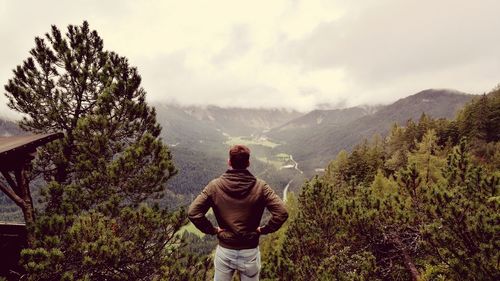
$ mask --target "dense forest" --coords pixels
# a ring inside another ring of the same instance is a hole
[[[264,262],[262,276],[266,280],[500,280],[499,258],[500,232],[499,216],[500,166],[500,87],[488,94],[476,98],[462,109],[455,120],[433,119],[423,114],[417,122],[409,120],[405,126],[394,126],[386,139],[376,135],[370,140],[360,143],[350,152],[343,151],[328,165],[325,175],[308,180],[303,187],[286,230],[264,238],[263,247]]]

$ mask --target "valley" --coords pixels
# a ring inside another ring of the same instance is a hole
[[[227,168],[227,151],[230,146],[237,143],[248,145],[252,151],[252,155],[250,171],[270,184],[285,199],[288,192],[298,192],[304,181],[316,174],[322,174],[326,166],[342,150],[350,151],[357,143],[375,134],[385,136],[393,124],[405,125],[408,120],[418,120],[424,113],[436,118],[454,118],[457,109],[470,100],[473,96],[450,90],[425,90],[385,106],[367,107],[357,107],[341,109],[315,110],[305,113],[284,109],[248,109],[234,108],[181,106],[169,104],[151,104],[156,108],[158,121],[162,127],[162,138],[169,145],[178,174],[167,183],[167,192],[160,205],[171,208],[188,205],[210,180],[222,174]],[[23,133],[11,122],[3,120],[0,127],[0,134],[11,135]],[[17,216],[12,214],[12,206],[2,193],[2,208],[8,211],[10,219]]]
[[[163,134],[168,143],[177,144],[171,147],[175,158],[179,161],[179,175],[172,180],[171,185],[175,187],[175,192],[188,195],[181,198],[182,204],[189,204],[191,194],[196,194],[214,177],[219,176],[226,168],[228,146],[238,143],[247,145],[252,149],[251,171],[271,184],[280,195],[290,191],[298,191],[304,180],[323,173],[326,166],[342,150],[350,151],[355,145],[375,134],[383,137],[395,123],[403,126],[410,120],[418,120],[425,114],[434,118],[453,119],[457,111],[474,96],[451,90],[425,90],[384,106],[364,106],[341,109],[314,110],[306,114],[282,109],[244,109],[211,107],[188,107],[160,104],[155,104],[158,114],[158,119],[164,130]],[[184,162],[189,159],[189,163]]]

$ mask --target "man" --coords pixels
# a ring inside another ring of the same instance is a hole
[[[250,164],[250,149],[243,145],[235,145],[230,148],[228,164],[231,168],[218,178],[212,180],[190,206],[188,213],[189,218],[196,227],[206,234],[217,235],[219,242],[216,250],[214,263],[215,267],[214,281],[231,281],[235,270],[239,272],[241,281],[259,280],[260,265],[259,236],[278,230],[288,217],[284,203],[269,186],[268,184],[252,175],[247,169]],[[264,208],[268,209],[272,216],[268,223],[259,227]],[[215,228],[205,215],[209,208],[213,209],[218,224]]]

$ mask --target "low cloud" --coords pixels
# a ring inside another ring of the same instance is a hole
[[[131,64],[138,67],[150,101],[175,101],[182,104],[258,107],[287,107],[303,110],[318,108],[387,103],[427,88],[451,88],[477,94],[487,91],[499,83],[500,63],[500,17],[496,14],[500,7],[500,2],[492,0],[470,1],[450,1],[410,0],[322,1],[288,0],[244,2],[228,1],[215,2],[211,1],[182,2],[174,1],[105,1],[77,1],[66,4],[53,1],[43,3],[8,0],[0,3],[0,37],[3,43],[0,55],[0,80],[4,85],[12,75],[12,69],[28,56],[28,50],[34,46],[34,37],[48,32],[52,23],[64,30],[68,24],[80,24],[84,20],[88,20],[92,28],[97,30],[104,40],[105,47],[129,58]],[[6,99],[0,96],[0,107],[5,107]]]

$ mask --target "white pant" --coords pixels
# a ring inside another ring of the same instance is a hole
[[[218,245],[216,249],[214,264],[215,270],[214,281],[231,281],[234,271],[239,271],[241,281],[259,281],[259,274],[261,266],[259,247],[251,249],[235,250],[222,247]]]

